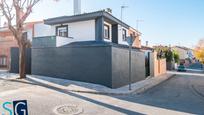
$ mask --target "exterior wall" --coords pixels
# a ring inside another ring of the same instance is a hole
[[[121,48],[115,47],[108,45],[100,45],[98,46],[71,46],[56,48],[32,48],[32,74],[54,77],[67,79],[80,81],[87,82],[104,85],[113,88],[117,88],[129,84],[128,77],[128,58],[129,60],[128,53],[128,48]],[[132,54],[132,82],[134,82],[145,79],[144,54],[143,52],[133,51]]]
[[[31,42],[32,42],[33,36],[33,30],[32,29],[28,29],[27,31],[26,29],[27,35],[27,39]]]
[[[71,38],[68,38],[64,37],[56,36],[56,47],[60,47],[68,44],[72,42],[73,42],[75,41]]]
[[[154,77],[157,76],[158,66],[157,53],[156,52],[152,52],[151,54],[150,52],[150,76]]]
[[[34,37],[37,38],[46,38],[52,36],[56,36],[56,48],[57,47],[58,47],[68,44],[72,42],[83,41],[91,41],[95,40],[95,20],[89,20],[87,21],[82,21],[78,22],[68,23],[62,24],[64,25],[68,25],[68,39],[67,37],[63,37],[57,36],[56,35],[56,27],[61,25],[55,25],[51,26],[43,24],[43,23],[35,25],[35,32],[36,30]],[[47,42],[49,42],[48,40]]]
[[[10,69],[10,65],[11,59],[10,49],[13,47],[18,47],[18,45],[15,39],[10,30],[6,27],[2,28],[0,28],[0,58],[1,56],[5,56],[7,57],[6,62],[6,67],[3,68],[7,69]],[[28,40],[32,41],[32,40],[34,33],[34,24],[39,23],[41,22],[28,22],[30,23],[25,23],[24,26],[24,32],[27,32],[27,36]]]
[[[11,59],[10,68],[9,72],[14,73],[19,73],[19,48],[12,48],[10,49],[11,55]],[[32,49],[28,48],[26,50],[26,74],[31,74],[31,50]]]
[[[128,84],[129,82],[129,50],[126,48],[122,48],[112,47],[112,87],[115,88],[123,86]],[[143,52],[133,50],[132,53],[132,59],[131,63],[132,67],[131,79],[132,83],[134,83],[138,81],[146,79],[145,78],[145,56]]]
[[[1,68],[8,69],[11,67],[9,66],[10,64],[10,48],[13,47],[18,47],[17,43],[14,38],[11,34],[10,32],[0,32],[0,56],[6,56],[6,65],[5,67],[1,67]]]
[[[137,38],[136,36],[134,43],[133,41],[133,46],[139,48],[141,48],[141,43],[140,36],[138,36]]]
[[[180,48],[174,47],[173,49],[178,52],[180,59],[184,59],[188,58],[188,51]]]
[[[62,78],[67,79],[80,81],[93,83],[100,84],[110,87],[111,87],[111,47],[97,46],[99,47],[78,46],[80,47],[72,47],[50,48],[33,48],[32,51],[32,74],[40,75],[44,75],[52,77]]]
[[[135,39],[133,43],[133,47],[141,48],[141,44],[140,33],[139,33],[133,29],[131,27],[128,31],[129,35],[136,33],[134,34],[138,35],[136,34],[140,35],[134,38]]]
[[[158,70],[158,75],[160,75],[165,74],[167,69],[166,68],[166,59],[159,59],[158,62],[158,67],[159,65]]]
[[[90,21],[85,21],[70,23],[66,23],[62,25],[68,25],[68,32],[69,38],[66,38],[69,39],[70,42],[69,43],[73,42],[82,41],[90,41],[95,40],[95,20],[88,20]],[[57,26],[61,26],[60,25],[56,25],[52,27],[52,32],[56,33],[55,30]]]
[[[43,22],[41,23],[35,24],[34,27],[34,32],[35,30],[34,36],[35,38],[39,37],[54,36],[55,35],[55,31],[51,31],[53,30],[51,26],[47,25],[46,26]]]
[[[56,43],[56,37],[54,36],[45,36],[47,37],[42,37],[34,38],[32,42],[32,48],[36,48],[41,47],[39,48],[46,47],[56,47],[57,46]]]
[[[155,77],[159,76],[166,73],[166,59],[157,59],[157,52],[152,52],[150,55],[150,76]]]

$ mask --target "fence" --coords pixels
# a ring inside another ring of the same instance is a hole
[[[11,48],[10,52],[11,54],[10,69],[9,71],[12,73],[19,73],[19,48],[13,48],[15,47]],[[26,74],[31,74],[31,50],[32,49],[28,48],[26,50]]]
[[[67,46],[58,48],[54,47],[46,48],[32,48],[32,74],[41,75],[60,78],[80,81],[87,82],[104,85],[113,88],[117,88],[129,84],[128,75],[128,63],[129,59],[128,52],[128,48],[119,47],[111,45],[103,44],[104,45],[99,44],[95,45],[89,45]],[[145,79],[145,58],[144,53],[138,50],[133,49],[132,54],[132,82],[136,82]]]
[[[157,59],[157,52],[152,52],[150,55],[150,75],[153,77],[161,75],[166,73],[166,59]]]

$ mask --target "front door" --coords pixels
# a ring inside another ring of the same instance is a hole
[[[150,52],[145,52],[145,65],[146,77],[150,76]]]

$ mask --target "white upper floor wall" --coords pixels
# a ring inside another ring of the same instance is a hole
[[[41,23],[35,24],[34,29],[35,33],[34,34],[34,38],[39,37],[56,36],[57,40],[57,46],[60,46],[68,44],[72,42],[83,41],[92,41],[96,40],[95,37],[96,26],[95,25],[95,20],[90,20],[86,21],[82,21],[69,23],[65,23],[60,25],[56,25],[50,26],[51,25],[46,25],[43,23]],[[129,36],[128,28],[123,27],[120,25],[118,25],[118,44],[128,45],[127,42],[128,41],[124,41],[123,36],[123,30],[127,31],[126,32],[126,37]],[[56,35],[56,28],[62,26],[67,26],[68,28],[68,37],[61,37]],[[105,25],[109,26],[109,39],[105,39],[104,37],[104,41],[112,42],[112,26],[110,23],[106,22],[104,22],[104,26]]]

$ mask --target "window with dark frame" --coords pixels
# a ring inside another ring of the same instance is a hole
[[[61,26],[57,26],[56,29],[56,36],[64,37],[68,37],[68,25],[63,25]]]
[[[104,25],[104,38],[110,40],[110,29],[109,25],[105,24]]]
[[[127,38],[127,31],[124,29],[122,29],[122,35],[123,41],[127,41],[126,36]]]

